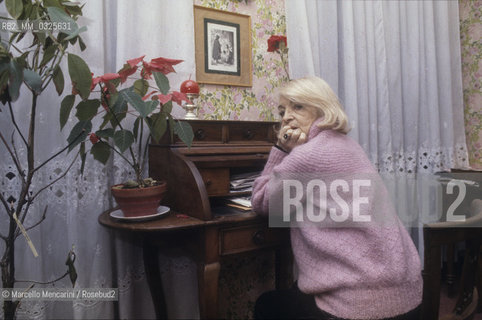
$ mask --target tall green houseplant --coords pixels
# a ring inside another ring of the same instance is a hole
[[[75,3],[64,0],[4,0],[9,17],[2,17],[3,26],[8,26],[9,38],[1,38],[0,53],[0,118],[11,126],[0,126],[0,141],[16,171],[16,178],[20,180],[18,189],[10,193],[0,192],[0,220],[8,222],[8,230],[0,232],[0,238],[4,243],[4,252],[0,254],[0,268],[3,288],[14,288],[17,281],[15,274],[15,245],[17,238],[24,236],[34,255],[38,254],[33,243],[28,236],[28,232],[42,223],[48,213],[46,207],[41,217],[35,223],[26,225],[27,217],[31,214],[32,204],[45,190],[65,176],[71,165],[66,168],[61,176],[45,185],[39,187],[37,178],[39,172],[45,165],[66,152],[72,144],[66,144],[48,158],[42,159],[35,152],[38,134],[36,126],[38,115],[38,99],[49,86],[53,85],[60,96],[64,89],[64,77],[60,65],[70,46],[79,45],[82,51],[86,48],[79,34],[87,29],[79,27],[76,22],[77,18],[82,15],[82,7]],[[29,113],[21,118],[16,114],[14,102],[20,97],[22,87],[26,87],[24,94],[29,95],[30,102]],[[3,301],[4,319],[15,319],[20,300],[13,299]],[[75,258],[74,252],[69,252],[66,272],[57,281],[69,274],[74,286],[77,274],[73,265]],[[27,150],[24,157],[18,152],[19,148]],[[29,122],[27,128],[23,130],[23,121]],[[32,285],[46,282],[32,281]],[[37,184],[34,191],[33,184]],[[28,40],[29,44],[24,43]]]

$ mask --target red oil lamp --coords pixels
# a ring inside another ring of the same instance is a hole
[[[189,94],[199,94],[200,91],[199,86],[196,81],[190,80],[185,80],[181,85],[180,90],[182,93]]]
[[[195,81],[189,79],[189,80],[184,81],[181,85],[180,89],[181,93],[185,93],[189,100],[189,101],[185,106],[187,112],[185,116],[185,119],[198,119],[196,113],[196,108],[197,108],[193,101],[194,101],[194,99],[198,98],[199,94],[200,91],[199,86]]]

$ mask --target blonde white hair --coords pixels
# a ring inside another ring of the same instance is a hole
[[[350,130],[347,116],[337,96],[328,84],[322,79],[318,77],[307,77],[290,81],[287,85],[280,90],[279,97],[303,106],[316,108],[319,112],[319,116],[324,119],[317,124],[320,128],[335,130],[345,134]]]

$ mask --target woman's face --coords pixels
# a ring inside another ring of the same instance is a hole
[[[317,109],[313,107],[305,106],[294,103],[284,98],[280,98],[280,103],[278,107],[279,114],[282,119],[281,123],[281,127],[290,126],[292,130],[299,129],[303,132],[308,136],[310,128],[313,123],[319,116]]]

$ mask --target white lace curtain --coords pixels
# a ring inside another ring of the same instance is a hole
[[[79,175],[79,165],[75,165],[66,177],[47,190],[34,205],[26,225],[36,222],[48,204],[47,218],[38,228],[31,230],[30,235],[39,253],[40,258],[34,258],[22,237],[17,242],[17,278],[50,281],[64,273],[67,253],[73,245],[77,254],[76,265],[78,274],[77,287],[84,288],[107,287],[119,287],[120,298],[117,304],[96,301],[56,302],[38,301],[23,303],[18,313],[19,318],[37,319],[154,318],[154,311],[143,269],[141,243],[134,237],[109,231],[98,223],[97,219],[99,214],[112,206],[109,186],[124,181],[128,174],[124,163],[116,159],[105,167],[88,157],[83,177]],[[192,1],[146,0],[85,1],[84,14],[78,24],[88,26],[88,31],[82,35],[88,49],[84,52],[74,51],[85,59],[95,76],[116,71],[122,67],[126,60],[144,55],[149,59],[162,56],[186,61],[176,66],[177,73],[169,75],[171,86],[177,87],[194,72],[194,46]],[[160,259],[170,316],[184,318],[194,318],[198,316],[196,271],[188,257],[180,256]],[[38,164],[66,144],[70,123],[60,133],[58,124],[60,99],[53,89],[42,95],[39,102],[37,157]],[[0,144],[0,190],[7,198],[11,195],[17,199],[20,181],[4,147]],[[59,158],[45,167],[39,174],[34,187],[34,191],[64,173],[72,158],[71,154]],[[26,128],[28,124],[23,114],[29,114],[29,99],[27,91],[23,91],[20,98],[13,106],[22,128]],[[0,212],[0,233],[4,234],[8,225],[7,218],[1,207]],[[0,115],[0,126],[2,130],[9,127],[8,113],[3,111]],[[17,139],[18,154],[25,154],[21,141]],[[69,287],[69,280],[55,284],[59,287]],[[0,254],[4,252],[4,243],[0,240]],[[18,283],[17,287],[28,287],[27,283]],[[29,47],[28,39],[19,45]],[[4,7],[0,9],[4,17],[6,11]],[[183,111],[178,108],[175,112],[179,115]],[[66,91],[70,90],[70,85],[66,82]],[[69,80],[66,67],[63,72]]]
[[[296,0],[286,2],[290,65],[290,70],[293,78],[309,75],[316,75],[325,79],[338,94],[346,109],[353,128],[350,134],[360,143],[381,172],[433,172],[456,167],[468,167],[468,161],[464,131],[458,1],[374,1]]]

